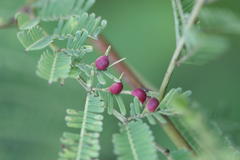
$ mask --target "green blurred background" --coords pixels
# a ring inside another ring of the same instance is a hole
[[[83,105],[84,99],[84,92],[75,81],[68,80],[63,87],[57,84],[49,86],[47,82],[37,77],[35,73],[36,66],[40,53],[35,53],[27,54],[16,38],[16,28],[4,29],[0,31],[0,160],[52,160],[57,159],[57,154],[60,146],[59,139],[62,133],[66,129],[64,121],[65,109],[70,107],[79,108]],[[95,6],[92,10],[108,20],[108,26],[105,31],[105,35],[122,57],[127,57],[127,62],[144,78],[157,88],[160,84],[175,46],[173,20],[170,0],[102,0],[98,0]],[[203,111],[208,115],[210,121],[216,121],[225,134],[233,141],[236,146],[240,146],[239,125],[240,118],[239,114],[240,110],[240,84],[240,65],[239,44],[239,37],[232,37],[233,47],[228,53],[207,65],[203,66],[198,66],[184,65],[176,69],[175,73],[169,87],[181,87],[185,89],[189,89],[193,91],[193,98],[201,103]],[[111,139],[111,134],[118,131],[117,121],[106,115],[102,137],[102,159],[108,160],[113,159]],[[12,17],[17,10],[24,4],[24,0],[0,0],[0,20]],[[222,0],[211,6],[224,8],[232,10],[239,16],[240,14],[240,1],[232,0]],[[156,125],[154,134],[158,142],[170,148],[174,148],[172,144],[167,138],[163,131]]]

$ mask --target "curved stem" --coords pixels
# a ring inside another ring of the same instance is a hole
[[[171,60],[168,67],[166,72],[162,83],[159,91],[160,93],[160,95],[159,100],[161,101],[163,99],[168,85],[173,72],[177,64],[176,63],[178,59],[185,44],[185,35],[186,31],[188,31],[194,23],[204,3],[204,0],[197,0],[195,5],[189,18],[186,25],[185,26],[185,30],[183,36],[180,38],[176,48],[174,52]]]

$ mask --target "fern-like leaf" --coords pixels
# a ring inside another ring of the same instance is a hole
[[[37,75],[44,79],[48,80],[49,83],[51,84],[51,83],[56,81],[61,78],[62,79],[67,78],[70,71],[71,66],[71,57],[61,52],[58,52],[52,53],[47,50],[47,51],[43,53],[39,61],[37,69]]]
[[[154,145],[154,139],[150,129],[146,124],[141,121],[133,121],[128,124],[122,126],[119,134],[115,134],[113,137],[114,148],[115,152],[118,156],[118,160],[148,160],[146,159],[152,160],[156,160],[157,158],[157,154],[156,149]]]
[[[80,128],[80,134],[72,133],[64,133],[62,138],[61,139],[62,144],[63,148],[61,153],[59,155],[59,160],[90,160],[98,158],[100,149],[99,140],[100,133],[102,130],[102,123],[103,117],[101,114],[104,110],[104,104],[100,97],[89,93],[87,96],[84,111],[77,111],[70,109],[67,110],[67,117],[66,115],[67,126],[73,128]]]
[[[93,13],[89,15],[86,13],[84,13],[78,16],[73,16],[68,20],[67,21],[61,20],[59,21],[58,26],[55,30],[54,35],[60,39],[64,39],[67,37],[74,35],[78,31],[85,30],[88,32],[88,36],[96,39],[99,33],[105,28],[107,24],[106,20],[101,20],[101,17],[97,17],[97,19],[94,13]]]
[[[88,11],[89,8],[94,4],[95,0],[45,0],[38,4],[38,5],[41,9],[39,13],[40,18],[45,21],[53,21],[61,19],[67,19],[75,15],[79,15],[83,13]]]
[[[87,53],[92,52],[93,48],[92,46],[88,45],[84,45],[88,37],[88,32],[84,30],[85,31],[77,31],[75,36],[73,37],[69,37],[68,40],[66,49],[63,49],[64,52],[72,56],[82,57]]]
[[[17,36],[19,40],[25,48],[27,52],[28,51],[39,50],[44,48],[48,46],[52,41],[53,40],[51,36],[46,35],[46,34],[42,28],[38,26],[36,26],[30,29],[25,30],[18,32]]]

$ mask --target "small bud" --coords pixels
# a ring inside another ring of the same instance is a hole
[[[110,93],[111,92],[113,94],[118,94],[122,91],[123,87],[123,84],[120,82],[115,82],[117,83],[113,83],[108,89]]]
[[[154,98],[150,98],[147,103],[146,105],[148,110],[151,112],[154,112],[158,106],[159,104],[159,103],[158,99]]]
[[[95,65],[98,70],[106,70],[108,68],[109,64],[109,60],[108,56],[101,56],[97,58],[95,62]]]
[[[139,88],[135,89],[130,93],[134,96],[137,97],[142,104],[145,102],[147,96],[145,91]]]

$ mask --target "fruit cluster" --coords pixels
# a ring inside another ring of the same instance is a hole
[[[146,104],[146,108],[147,108],[149,112],[154,112],[157,108],[159,104],[159,102],[157,98],[152,97],[148,97],[146,93],[143,89],[139,88],[137,88],[132,91],[131,90],[131,95],[136,97],[143,105],[146,100],[147,100]],[[107,69],[109,65],[110,64],[109,59],[107,55],[105,55],[97,58],[95,62],[95,67],[96,65],[97,70],[102,71],[108,70]],[[123,83],[121,82],[116,82],[112,84],[108,89],[109,92],[116,95],[121,93],[121,92],[123,89]]]

